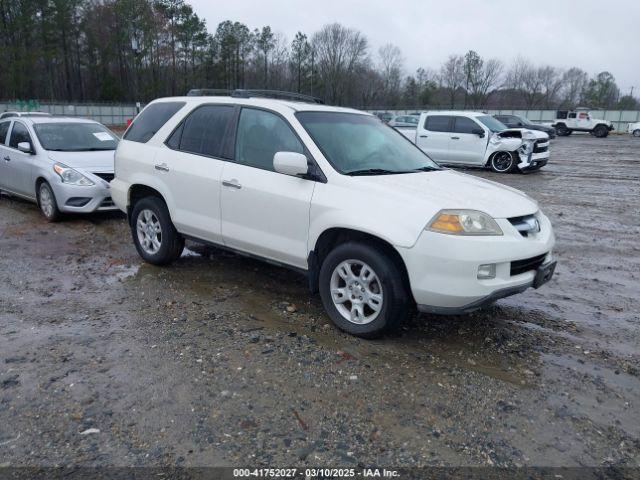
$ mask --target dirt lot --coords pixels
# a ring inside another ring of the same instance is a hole
[[[535,197],[555,224],[559,265],[551,284],[498,302],[490,309],[460,317],[422,316],[393,336],[375,341],[361,340],[336,331],[322,311],[319,298],[308,295],[304,278],[287,270],[193,244],[178,263],[167,269],[142,264],[134,249],[124,218],[118,215],[75,217],[54,225],[46,224],[34,205],[2,196],[0,209],[0,465],[177,466],[233,465],[254,466],[436,466],[444,465],[640,466],[640,214],[640,142],[630,138],[574,136],[553,141],[552,164],[534,174],[501,176],[479,171],[468,172],[512,185]]]

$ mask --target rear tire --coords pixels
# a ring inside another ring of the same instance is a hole
[[[165,202],[160,198],[151,196],[143,198],[135,203],[132,210],[130,224],[133,240],[139,255],[146,261],[155,265],[167,265],[179,258],[184,248],[185,240],[177,231],[172,222]]]
[[[606,126],[602,125],[597,125],[593,130],[593,135],[598,138],[604,138],[608,136],[609,132],[609,130]]]
[[[516,167],[516,161],[514,155],[510,152],[495,152],[489,162],[490,169],[497,173],[507,173],[513,171]]]
[[[640,137],[640,129],[637,129],[633,131],[632,135],[635,137]]]
[[[37,202],[41,212],[48,222],[57,222],[61,217],[61,213],[57,205],[57,201],[54,193],[50,185],[45,181],[41,181],[37,188]]]
[[[358,242],[348,242],[335,247],[322,262],[319,278],[320,295],[326,312],[337,327],[350,334],[365,338],[375,338],[395,328],[409,316],[412,300],[401,269],[391,257],[382,249]]]

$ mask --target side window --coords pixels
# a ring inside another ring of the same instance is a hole
[[[573,119],[577,118],[576,117],[576,113],[574,112],[570,113],[569,112],[568,118]]]
[[[432,116],[428,116],[426,119],[424,128],[429,131],[438,132],[450,132],[450,121],[451,117],[447,116],[439,115],[434,115]]]
[[[10,121],[7,121],[0,123],[0,145],[4,145],[5,144],[8,131],[10,123]]]
[[[18,144],[22,142],[27,142],[31,143],[31,139],[27,129],[22,123],[15,122],[12,130],[10,139],[9,146],[13,148],[18,148]]]
[[[234,115],[234,106],[203,106],[198,108],[187,117],[181,125],[168,140],[167,145],[185,152],[217,157],[221,155],[223,145],[227,128]]]
[[[160,102],[149,106],[142,111],[134,120],[132,125],[128,129],[123,138],[127,140],[143,143],[147,143],[167,121],[179,110],[185,105],[185,102]]]
[[[235,157],[237,162],[259,168],[273,171],[273,158],[276,152],[284,151],[304,153],[303,146],[290,127],[282,118],[275,114],[266,111],[248,108],[243,108],[240,117],[236,141]]]
[[[468,134],[472,134],[474,130],[481,128],[472,120],[466,117],[459,117],[459,116],[455,118],[454,132],[457,133]]]

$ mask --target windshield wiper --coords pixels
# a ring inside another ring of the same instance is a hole
[[[424,166],[413,170],[411,171],[418,172],[435,171],[440,170],[440,168],[429,166]]]
[[[413,171],[399,171],[383,169],[376,168],[367,169],[357,170],[346,172],[347,175],[353,176],[376,175],[399,174],[411,173]]]

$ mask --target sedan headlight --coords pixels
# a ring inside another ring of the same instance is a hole
[[[56,163],[53,167],[54,171],[59,175],[63,183],[80,186],[91,186],[95,183],[79,172],[65,165],[60,163]]]
[[[472,210],[442,210],[436,214],[427,226],[427,229],[436,232],[454,235],[485,236],[491,236],[504,235],[499,226],[493,218],[483,212]]]

